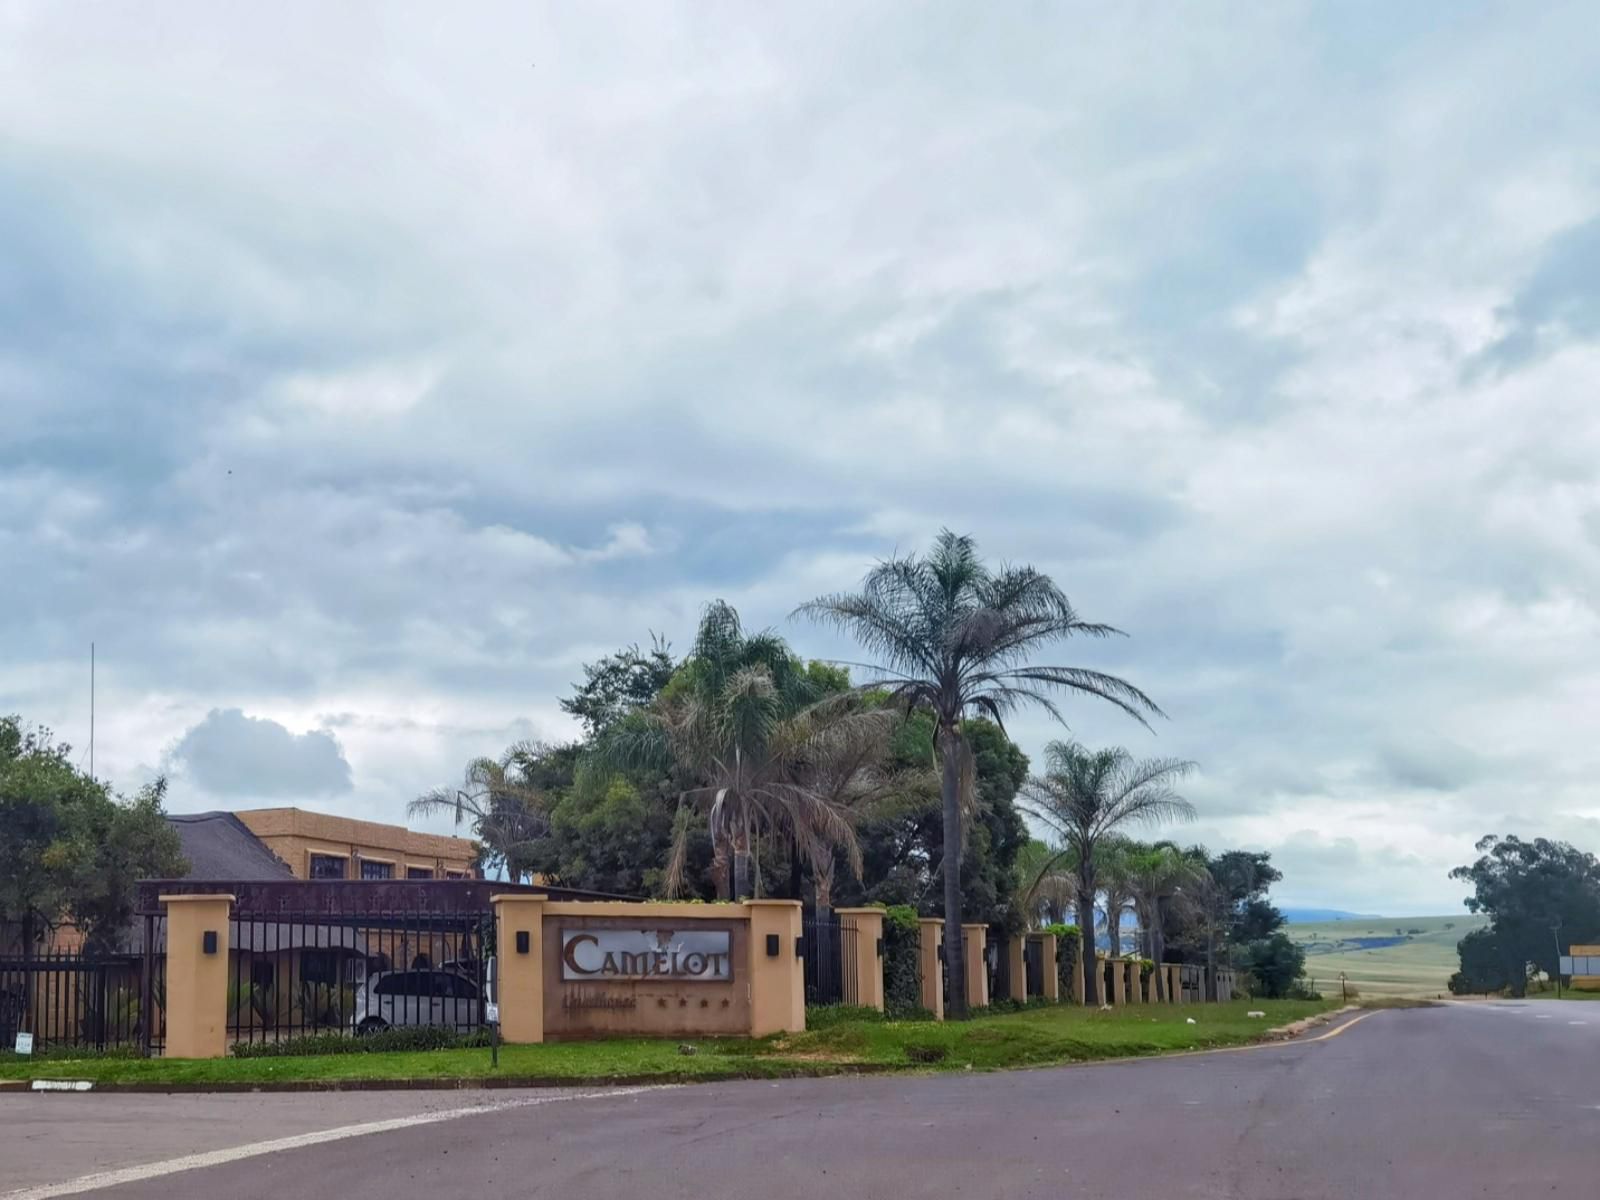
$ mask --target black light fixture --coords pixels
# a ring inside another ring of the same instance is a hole
[[[776,934],[768,934],[766,937],[766,956],[775,958],[779,956],[781,944],[780,935]]]
[[[528,930],[520,930],[516,932],[516,952],[519,954],[528,954],[530,951],[530,935]]]
[[[202,943],[202,949],[204,954],[209,955],[213,955],[217,953],[218,937],[216,930],[208,930],[203,932]]]

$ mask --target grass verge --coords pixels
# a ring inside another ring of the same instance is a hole
[[[24,1060],[0,1057],[0,1080],[61,1079],[156,1086],[238,1085],[393,1080],[522,1080],[552,1083],[636,1080],[689,1081],[705,1078],[776,1078],[855,1071],[992,1070],[1151,1055],[1245,1044],[1261,1039],[1268,1030],[1337,1006],[1334,1002],[1252,1000],[1210,1005],[1132,1006],[1104,1013],[1071,1006],[1040,1007],[1001,1015],[980,1015],[967,1022],[891,1021],[867,1012],[817,1013],[808,1032],[761,1039],[693,1039],[694,1055],[681,1054],[678,1041],[634,1039],[501,1047],[499,1069],[491,1068],[489,1050],[479,1048],[367,1054],[201,1060],[103,1058]]]

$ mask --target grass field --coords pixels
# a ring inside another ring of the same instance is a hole
[[[1314,986],[1330,997],[1338,997],[1340,972],[1364,996],[1432,996],[1447,992],[1447,979],[1459,966],[1456,943],[1469,931],[1487,923],[1484,916],[1461,914],[1436,917],[1379,917],[1287,925],[1286,932],[1307,950],[1306,971]]]
[[[676,1040],[619,1040],[502,1047],[498,1070],[491,1068],[488,1049],[202,1060],[128,1059],[46,1059],[35,1062],[0,1056],[0,1079],[62,1079],[149,1085],[232,1085],[347,1080],[443,1079],[517,1079],[584,1082],[627,1080],[687,1081],[724,1077],[771,1078],[852,1070],[987,1070],[1146,1055],[1245,1044],[1259,1039],[1270,1029],[1331,1008],[1328,1002],[1240,1001],[1224,1004],[1127,1007],[1106,1013],[1074,1006],[1049,1006],[962,1022],[892,1021],[858,1010],[812,1012],[814,1027],[803,1033],[754,1040],[692,1039],[695,1054],[683,1055]]]

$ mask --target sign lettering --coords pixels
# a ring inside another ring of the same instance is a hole
[[[687,932],[664,929],[595,929],[562,930],[562,979],[569,982],[604,982],[622,980],[668,979],[685,982],[727,982],[733,979],[729,931],[696,930]]]

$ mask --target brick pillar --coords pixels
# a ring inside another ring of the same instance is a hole
[[[1165,964],[1162,968],[1166,973],[1166,987],[1167,1001],[1170,1005],[1179,1003],[1180,996],[1179,983],[1179,968],[1177,964]]]
[[[933,1013],[936,1019],[943,1020],[943,991],[942,966],[939,952],[942,941],[942,919],[934,918],[919,918],[921,1001],[922,1007]]]
[[[987,925],[983,923],[962,924],[963,934],[967,999],[969,1007],[987,1007],[991,1001],[988,991],[988,973],[985,958],[987,947]]]
[[[1125,987],[1125,973],[1122,960],[1114,958],[1108,960],[1110,964],[1111,988],[1107,1002],[1116,1007],[1123,1007],[1127,1002]]]
[[[541,895],[507,894],[492,896],[496,927],[496,1000],[499,1006],[500,1036],[507,1043],[522,1044],[541,1043],[544,1039],[544,981],[543,916],[547,897]]]
[[[166,1038],[164,1056],[170,1058],[218,1058],[226,1055],[227,1000],[230,948],[230,911],[235,898],[230,894],[163,895],[158,898],[166,908]]]
[[[1086,1005],[1086,995],[1084,977],[1085,965],[1083,940],[1080,936],[1077,940],[1077,957],[1072,970],[1070,979],[1071,985],[1071,1000],[1078,1005]]]
[[[802,926],[801,902],[797,900],[746,900],[744,906],[749,918],[749,981],[751,1005],[752,1035],[758,1037],[780,1032],[802,1032],[805,1028],[804,962],[799,949]],[[780,952],[775,958],[766,954],[767,935],[777,935]]]
[[[1027,977],[1024,953],[1026,934],[1009,936],[1003,951],[1008,956],[1009,966],[1011,999],[1021,1002],[1027,1001]]]
[[[1058,939],[1057,934],[1047,933],[1040,936],[1035,943],[1039,949],[1043,971],[1043,995],[1049,1002],[1056,1003],[1060,1001],[1060,981],[1057,963]]]
[[[884,910],[876,907],[835,909],[843,924],[854,925],[854,979],[846,978],[845,1003],[883,1010],[885,1006],[883,939]]]

